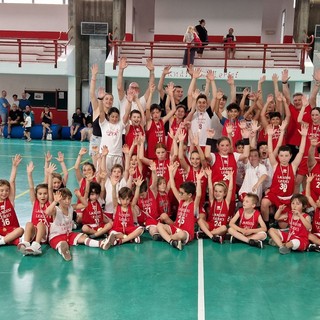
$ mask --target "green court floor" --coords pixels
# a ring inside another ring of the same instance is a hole
[[[320,319],[320,305],[318,305],[320,275],[317,271],[320,257],[317,253],[294,253],[281,257],[276,248],[267,246],[262,250],[242,244],[217,244],[207,240],[195,241],[180,251],[173,249],[167,243],[153,242],[148,235],[144,233],[141,244],[127,244],[112,248],[108,251],[80,246],[72,248],[73,261],[67,262],[63,261],[59,254],[47,246],[43,248],[43,255],[39,257],[23,257],[14,246],[0,247],[0,319],[55,319],[109,319],[113,320],[164,319],[174,320],[219,319],[223,320],[234,319]],[[34,177],[36,184],[42,182],[43,172],[43,155],[48,150],[55,155],[59,151],[64,152],[67,166],[70,170],[68,187],[72,190],[77,186],[72,168],[80,147],[89,145],[75,141],[54,141],[50,142],[34,141],[30,143],[13,139],[0,139],[0,178],[9,178],[12,155],[19,153],[24,157],[18,171],[16,208],[22,227],[31,217],[31,208],[25,171],[27,163],[32,159],[36,166]]]

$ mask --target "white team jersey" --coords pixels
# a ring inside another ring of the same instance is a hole
[[[125,126],[121,119],[117,124],[113,124],[106,120],[106,119],[101,123],[99,122],[101,130],[102,137],[100,146],[102,149],[102,146],[107,146],[109,150],[109,155],[116,156],[122,156],[122,133],[125,127]]]
[[[60,235],[67,234],[72,232],[73,220],[72,222],[73,213],[73,209],[71,205],[68,209],[68,215],[64,215],[60,208],[57,206],[55,207],[56,211],[56,215],[54,220],[51,224],[50,227],[49,237],[49,241],[55,237]]]

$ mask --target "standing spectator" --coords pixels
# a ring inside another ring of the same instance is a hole
[[[12,96],[13,100],[11,104],[11,105],[16,104],[19,108],[19,102],[18,95],[17,94],[13,94]]]
[[[51,133],[52,131],[50,127],[52,123],[53,116],[52,115],[52,111],[51,113],[48,105],[47,105],[43,107],[45,108],[44,109],[41,114],[42,128],[43,126],[42,140],[45,140],[46,136],[46,130],[48,130],[47,134],[48,133]]]
[[[234,30],[233,28],[230,28],[228,33],[224,38],[224,42],[227,43],[226,49],[227,51],[228,58],[234,59],[235,57],[235,50],[236,52],[235,46],[236,38],[233,34]]]
[[[75,113],[73,114],[72,119],[72,124],[70,128],[70,139],[74,141],[74,137],[80,128],[85,127],[86,123],[85,121],[86,121],[85,115],[81,110],[80,108],[77,108]]]
[[[21,95],[21,97],[23,98],[19,99],[19,103],[18,105],[20,110],[22,111],[26,110],[27,105],[28,106],[31,106],[31,104],[29,100],[28,100],[25,92],[24,91]]]
[[[199,26],[198,24],[195,28],[202,43],[202,46],[198,48],[197,53],[198,53],[198,57],[201,58],[203,54],[204,48],[204,46],[208,45],[208,34],[206,29],[205,26],[206,23],[204,19],[201,19],[199,22]]]
[[[196,39],[199,39],[200,42],[200,40],[198,36],[195,31],[194,26],[188,26],[182,42],[187,43],[187,45],[190,45],[191,43],[192,47],[190,49],[190,59],[188,62],[188,48],[185,49],[185,51],[183,61],[183,66],[189,66],[191,63],[193,66],[194,62],[195,53],[197,50],[197,49],[195,45]]]
[[[6,100],[7,92],[4,90],[2,90],[2,93],[0,99],[0,114],[1,120],[0,135],[2,138],[3,134],[3,129],[7,122],[8,112],[8,108],[10,108],[10,105],[7,99]]]
[[[22,120],[23,122],[22,116],[21,118],[21,113],[18,109],[17,105],[15,104],[13,104],[11,109],[9,113],[8,122],[8,133],[7,138],[10,139],[11,137],[11,130],[13,126],[17,126],[19,125]]]

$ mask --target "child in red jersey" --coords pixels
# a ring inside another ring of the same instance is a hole
[[[190,164],[188,163],[184,153],[184,142],[186,135],[183,131],[182,133],[178,134],[179,144],[179,162],[185,173],[185,181],[193,181],[196,185],[197,181],[196,175],[203,169],[202,164],[201,158],[204,158],[203,152],[199,144],[198,134],[195,134],[192,140],[195,150],[190,152]],[[207,187],[208,185],[208,179],[204,174],[201,180],[201,197],[199,207],[199,212],[200,218],[205,218],[206,214],[204,208]]]
[[[103,200],[100,196],[102,188],[105,184],[105,180],[101,179],[101,186],[98,182],[89,181],[93,179],[87,179],[87,186],[85,195],[85,199],[87,199],[87,206],[83,210],[81,214],[82,216],[81,220],[83,225],[82,228],[82,232],[88,235],[92,239],[98,238],[106,234],[112,227],[112,220],[103,214],[101,203]]]
[[[209,199],[210,205],[209,214],[207,220],[203,219],[198,219],[198,224],[201,230],[214,242],[223,243],[223,237],[227,231],[227,225],[230,217],[229,212],[229,207],[232,196],[233,184],[233,172],[231,171],[228,172],[229,176],[229,187],[223,181],[212,183],[212,171],[208,166],[205,170],[208,179]]]
[[[266,239],[267,235],[266,233],[267,229],[265,224],[261,216],[259,211],[255,209],[255,208],[259,201],[257,194],[248,193],[244,198],[243,203],[243,207],[238,210],[235,215],[231,220],[229,226],[228,232],[231,236],[230,243],[233,243],[234,239],[235,238],[250,245],[251,246],[255,246],[262,249],[264,247],[262,241]],[[238,225],[236,224],[239,219]]]
[[[307,249],[309,244],[308,235],[309,237],[309,232],[312,228],[310,216],[304,212],[308,205],[308,201],[307,197],[301,194],[294,194],[291,199],[291,211],[283,213],[286,206],[284,204],[280,206],[275,214],[275,220],[287,220],[289,225],[289,231],[284,231],[280,229],[270,228],[269,235],[272,239],[275,244],[279,247],[279,252],[282,254],[287,254],[291,252],[291,250],[299,251],[303,251]]]
[[[157,227],[162,238],[171,245],[179,250],[183,250],[183,245],[193,240],[194,236],[194,228],[197,215],[198,217],[199,208],[199,204],[201,196],[201,179],[205,173],[202,171],[197,174],[197,187],[194,182],[188,181],[181,184],[178,191],[176,187],[174,177],[174,172],[179,165],[176,163],[169,166],[170,184],[173,192],[179,203],[179,205],[176,219],[174,224],[169,225],[161,223],[158,223]],[[193,200],[194,195],[195,199]]]
[[[38,184],[35,189],[32,174],[34,167],[32,160],[27,166],[27,174],[28,178],[30,199],[33,206],[31,222],[27,222],[26,227],[25,225],[24,241],[18,244],[18,250],[25,255],[38,255],[42,254],[41,243],[46,243],[48,239],[49,229],[52,222],[52,217],[48,216],[45,212],[50,203],[53,199],[52,178],[52,174],[56,167],[52,164],[49,164],[46,171],[49,179],[47,184]]]
[[[12,244],[17,245],[19,242],[19,238],[23,235],[24,231],[23,228],[20,227],[14,207],[15,191],[15,182],[17,171],[18,166],[22,159],[20,155],[15,155],[12,159],[12,166],[11,173],[9,181],[0,178],[0,245]]]
[[[311,186],[313,179],[314,181],[315,175],[312,173],[307,176],[306,187],[306,196],[310,205],[314,208],[315,211],[313,215],[312,222],[312,229],[310,233],[309,234],[308,238],[311,243],[308,248],[308,251],[313,251],[320,252],[320,195],[316,201],[314,201],[314,200],[311,193]]]
[[[111,245],[122,244],[133,241],[136,243],[140,243],[140,236],[144,233],[144,228],[141,226],[135,226],[136,219],[134,213],[134,209],[138,200],[139,194],[139,190],[137,187],[133,198],[133,193],[131,189],[127,187],[123,187],[119,190],[117,198],[116,190],[116,186],[117,182],[113,178],[111,181],[113,189],[112,190],[112,196],[114,208],[114,217],[113,226],[111,230],[110,235],[108,239]],[[139,177],[138,181],[142,181]]]
[[[261,200],[261,214],[268,227],[269,221],[269,207],[274,204],[277,208],[284,203],[287,207],[294,192],[295,175],[304,153],[306,138],[308,131],[308,125],[302,124],[301,127],[301,131],[298,130],[302,137],[299,152],[293,161],[289,164],[292,154],[292,152],[289,146],[280,146],[278,156],[279,162],[273,152],[272,140],[273,128],[268,128],[268,143],[269,159],[274,171],[269,193]],[[282,227],[286,227],[287,221],[280,221]]]
[[[173,98],[174,84],[172,83],[168,85],[168,93],[170,96],[172,105],[172,109],[165,117],[161,118],[161,107],[157,104],[151,104],[152,99],[152,95],[155,89],[155,85],[150,86],[150,95],[146,107],[146,129],[145,127],[146,135],[147,148],[146,151],[146,157],[149,159],[157,159],[156,152],[156,145],[159,143],[166,145],[165,136],[165,130],[164,125],[170,118],[174,116],[176,110],[174,100]]]

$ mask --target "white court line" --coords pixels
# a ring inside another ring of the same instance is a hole
[[[198,243],[198,320],[204,320],[205,318],[205,309],[204,290],[204,275],[203,254],[203,240],[199,238]]]

